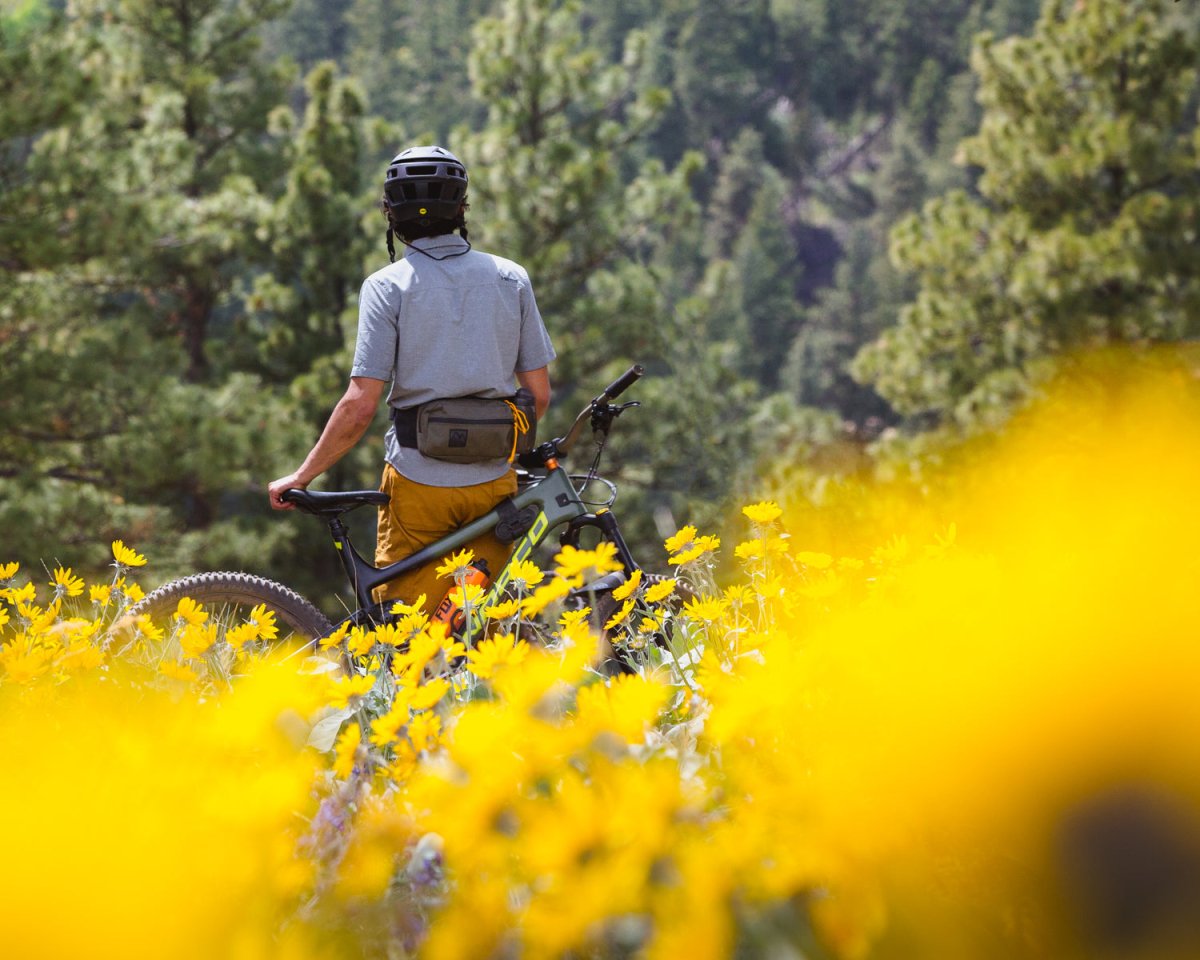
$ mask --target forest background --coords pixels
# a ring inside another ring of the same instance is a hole
[[[913,473],[936,451],[998,425],[1081,347],[1194,339],[1200,322],[1197,3],[1160,0],[619,0],[458,0],[434,5],[413,0],[26,0],[4,3],[0,29],[0,521],[6,558],[98,569],[119,537],[152,556],[151,579],[226,567],[267,574],[327,602],[341,577],[320,525],[270,514],[264,485],[299,463],[347,381],[361,279],[387,262],[378,197],[385,162],[403,145],[442,142],[464,159],[471,177],[471,242],[526,264],[557,350],[554,405],[542,435],[557,435],[585,400],[634,361],[648,366],[636,397],[645,405],[619,422],[607,459],[622,492],[622,523],[635,543],[650,544],[689,521],[711,529],[765,487],[817,500],[834,484]],[[316,484],[322,489],[375,487],[381,462],[382,411],[371,438]]]

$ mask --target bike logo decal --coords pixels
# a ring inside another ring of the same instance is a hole
[[[544,511],[540,511],[527,533],[517,543],[510,558],[483,600],[472,609],[470,633],[472,636],[483,627],[482,611],[496,602],[503,593],[512,576],[511,571],[515,564],[528,558],[536,545],[549,527],[549,521]]]

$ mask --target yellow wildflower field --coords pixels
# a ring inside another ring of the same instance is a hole
[[[631,666],[617,677],[597,669],[597,622],[588,611],[559,611],[563,585],[612,567],[607,552],[564,551],[547,580],[527,569],[516,602],[491,609],[492,634],[469,648],[415,609],[380,630],[339,630],[311,657],[273,653],[274,623],[264,609],[220,638],[201,605],[182,602],[168,624],[122,623],[121,614],[140,594],[128,577],[146,558],[118,540],[112,582],[89,585],[70,570],[0,565],[0,729],[6,748],[0,954],[17,957],[815,958],[1179,958],[1200,956],[1200,608],[1196,603],[1200,551],[1200,390],[1195,372],[1176,364],[1143,376],[1081,377],[916,492],[899,484],[815,505],[780,490],[742,510],[717,537],[687,525],[663,545],[669,575],[629,580],[605,620],[608,642]],[[520,629],[532,607],[552,625],[532,641]]]

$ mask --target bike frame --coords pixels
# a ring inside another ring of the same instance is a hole
[[[608,510],[589,513],[565,469],[556,465],[544,478],[520,491],[508,501],[518,510],[535,503],[540,509],[529,528],[515,542],[509,560],[495,578],[485,596],[471,607],[466,631],[467,637],[476,635],[484,625],[483,609],[498,602],[509,582],[514,565],[530,556],[552,530],[565,524],[567,528],[560,539],[563,544],[577,545],[583,528],[595,527],[613,544],[628,576],[638,568],[621,534],[615,518]],[[371,595],[374,589],[416,568],[441,560],[476,537],[495,528],[502,518],[499,507],[401,560],[380,569],[362,557],[351,543],[349,532],[339,516],[329,519],[329,526],[346,574],[354,589],[359,609],[348,618],[355,623],[382,619],[384,604],[375,604]]]

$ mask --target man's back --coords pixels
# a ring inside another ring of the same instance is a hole
[[[392,381],[388,401],[393,408],[407,409],[434,399],[467,396],[498,397],[512,395],[514,373],[546,367],[554,355],[525,270],[511,261],[470,249],[462,238],[449,234],[415,240],[403,259],[369,276],[360,292],[360,324],[352,375]],[[479,483],[500,476],[508,467],[504,460],[462,464],[431,460],[396,443],[394,431],[388,431],[384,458],[405,476],[422,483],[453,485]]]

